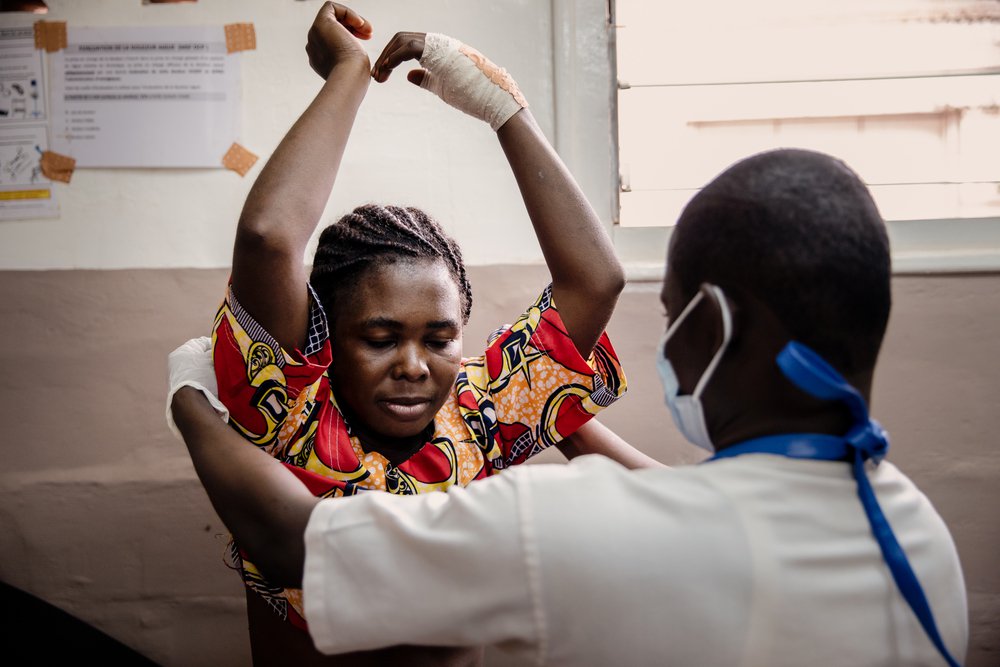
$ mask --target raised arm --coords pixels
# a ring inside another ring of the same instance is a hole
[[[312,510],[318,501],[297,478],[278,461],[256,447],[248,447],[245,440],[223,422],[200,390],[186,385],[174,392],[171,405],[174,420],[184,439],[198,475],[219,517],[272,583],[284,586],[301,587],[305,553],[304,534]]]
[[[369,60],[356,38],[370,39],[372,25],[353,11],[337,3],[325,2],[309,32],[306,49],[311,67],[326,80],[317,96],[285,136],[263,169],[248,196],[239,221],[234,248],[232,275],[233,290],[243,307],[286,349],[302,348],[308,325],[309,298],[306,286],[308,278],[304,263],[304,251],[329,198],[356,113],[366,92],[369,81]]]
[[[586,198],[525,107],[527,103],[508,74],[474,50],[448,37],[421,33],[397,33],[376,61],[372,74],[379,83],[387,80],[392,70],[404,61],[419,58],[424,69],[409,72],[408,80],[434,92],[451,105],[490,123],[497,135],[519,187],[552,277],[554,298],[570,337],[583,356],[588,357],[607,324],[624,284],[624,275],[607,233]]]
[[[624,283],[624,273],[616,257],[609,237],[592,207],[566,167],[546,139],[528,109],[521,109],[496,132],[514,175],[552,277],[553,296],[567,331],[577,348],[585,358],[589,355],[611,317]]]

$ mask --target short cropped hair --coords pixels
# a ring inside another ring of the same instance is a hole
[[[409,259],[427,259],[443,261],[459,290],[463,324],[467,324],[472,307],[472,293],[459,247],[428,214],[417,208],[368,204],[357,208],[326,228],[320,235],[311,273],[310,280],[328,317],[335,320],[340,299],[344,291],[356,287],[360,279],[369,269]]]
[[[810,346],[845,374],[873,370],[891,309],[889,242],[886,227],[864,183],[845,163],[825,154],[802,150],[784,149],[755,155],[731,166],[694,197],[680,216],[667,258],[686,302],[705,281],[735,292],[745,291],[767,305],[787,329],[791,337]]]

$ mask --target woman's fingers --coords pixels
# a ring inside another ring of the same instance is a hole
[[[355,37],[366,40],[371,38],[372,34],[372,25],[367,20],[352,9],[338,3],[328,2],[332,10],[337,21],[348,29]]]
[[[422,69],[416,69],[407,73],[407,77],[408,81],[418,86],[422,84],[424,79],[427,74],[427,71]]]
[[[324,79],[328,77],[334,66],[351,59],[363,59],[367,68],[368,57],[357,39],[370,39],[372,34],[372,26],[367,20],[349,8],[338,3],[326,2],[320,9],[308,33],[306,51],[309,57],[310,66]]]
[[[372,77],[380,82],[386,79],[388,75],[387,73],[384,78],[380,79],[381,69],[383,64],[389,53],[396,49],[396,41],[399,35],[399,33],[387,42],[379,56],[376,59],[372,69]]]
[[[424,47],[424,33],[401,32],[396,34],[388,43],[376,61],[372,71],[373,78],[380,83],[386,81],[394,68],[404,61],[421,58]]]

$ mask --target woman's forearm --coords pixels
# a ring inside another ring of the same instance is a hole
[[[592,419],[570,436],[556,445],[568,459],[588,454],[600,454],[616,461],[627,468],[634,469],[653,467],[666,467],[664,464],[639,451],[595,419]]]
[[[247,238],[264,237],[273,245],[288,244],[301,254],[321,216],[330,195],[357,111],[367,90],[370,78],[367,59],[356,58],[339,64],[333,69],[318,94],[280,142],[249,193],[240,218],[238,234]]]
[[[611,241],[600,220],[574,179],[546,139],[527,109],[523,109],[508,120],[496,133],[513,171],[552,277],[554,298],[570,337],[584,356],[588,356],[607,324],[624,284],[624,273],[615,255]]]

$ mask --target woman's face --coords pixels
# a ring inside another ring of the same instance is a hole
[[[437,260],[406,260],[368,269],[354,290],[345,290],[340,297],[333,323],[331,381],[337,396],[363,424],[359,425],[376,437],[395,439],[416,436],[432,421],[452,390],[458,373],[462,350],[462,313],[459,289],[444,263]]]

